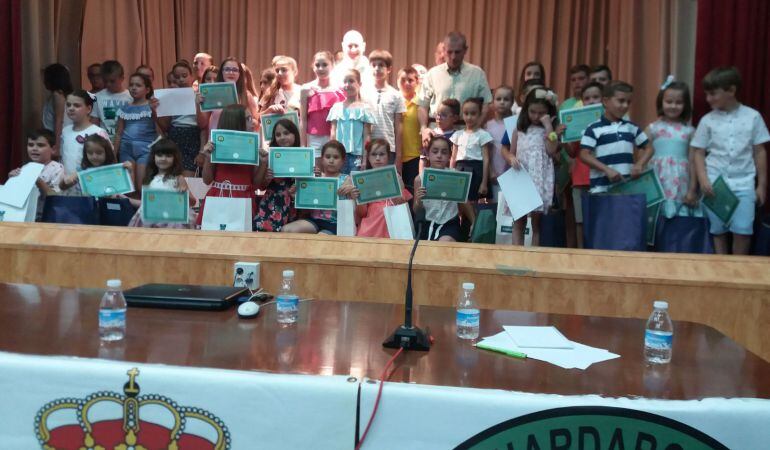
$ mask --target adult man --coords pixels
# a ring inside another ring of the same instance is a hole
[[[429,118],[435,118],[439,106],[444,99],[451,98],[457,99],[461,104],[469,98],[478,97],[483,99],[484,106],[481,117],[486,117],[487,107],[493,100],[485,72],[479,67],[463,61],[468,48],[465,36],[461,32],[454,31],[447,34],[444,40],[446,62],[431,68],[426,75],[417,98],[417,102],[420,107],[419,112],[419,119],[423,144],[427,145],[432,133],[428,127]]]

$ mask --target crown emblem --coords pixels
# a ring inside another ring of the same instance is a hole
[[[136,380],[139,374],[137,367],[127,371],[128,380],[123,387],[123,394],[107,391],[96,392],[82,399],[72,398],[62,398],[48,403],[39,410],[35,418],[35,431],[42,449],[49,450],[76,448],[80,450],[146,450],[152,448],[162,448],[173,450],[188,448],[220,450],[230,450],[231,440],[230,433],[222,420],[207,411],[200,408],[179,406],[175,401],[164,396],[155,394],[139,395],[140,387]],[[185,427],[194,423],[197,430],[208,428],[213,439],[185,432]],[[53,428],[48,426],[52,423],[57,423]],[[118,418],[118,409],[122,412]]]

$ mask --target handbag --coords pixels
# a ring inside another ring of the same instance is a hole
[[[54,195],[47,196],[43,207],[42,222],[66,224],[76,224],[99,225],[99,212],[97,202],[94,197],[82,196],[69,196]]]
[[[337,200],[337,236],[356,236],[356,229],[354,212],[356,207],[354,200]]]
[[[588,249],[619,250],[634,251],[645,251],[647,246],[646,225],[647,210],[646,205],[646,196],[642,194],[627,195],[623,194],[584,194],[582,200],[584,223],[584,246]]]
[[[99,221],[101,225],[112,226],[127,226],[136,212],[136,210],[127,198],[109,198],[103,197],[98,200],[99,214]]]
[[[201,230],[220,231],[252,231],[252,200],[249,198],[225,197],[206,197],[203,207],[203,214],[201,224]]]
[[[408,203],[401,203],[403,204],[386,206],[383,211],[389,235],[391,239],[395,239],[414,240],[414,226],[411,213]]]
[[[712,237],[709,232],[709,226],[708,219],[704,217],[694,217],[692,208],[687,208],[689,212],[689,216],[680,216],[678,215],[668,219],[662,216],[659,218],[655,235],[655,250],[659,252],[684,253],[698,253],[707,254],[714,253]]]

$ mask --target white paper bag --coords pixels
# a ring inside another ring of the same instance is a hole
[[[496,233],[496,244],[501,244],[512,245],[512,234],[513,218],[505,200],[504,194],[500,190],[498,198],[496,217],[497,226]],[[528,216],[524,234],[524,246],[529,247],[531,246],[532,235],[531,230],[531,220]]]
[[[402,204],[390,206],[386,206],[383,210],[389,235],[391,239],[395,239],[414,240],[414,227],[411,214],[408,203],[402,203]]]
[[[204,204],[201,226],[201,230],[228,231],[252,231],[252,202],[250,198],[212,197],[207,197]]]
[[[337,236],[356,236],[356,229],[354,213],[356,206],[354,200],[337,200]]]
[[[185,177],[186,182],[191,196],[196,199],[196,205],[199,205],[201,200],[205,198],[210,188],[210,185],[204,183],[201,177]]]
[[[33,187],[28,195],[24,204],[20,207],[16,207],[8,204],[0,203],[0,222],[35,222],[38,205],[39,191],[37,187]]]

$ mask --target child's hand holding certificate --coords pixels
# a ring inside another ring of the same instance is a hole
[[[721,175],[712,183],[713,196],[704,196],[702,202],[705,206],[719,218],[725,224],[729,224],[739,204],[739,199],[729,187]]]
[[[390,166],[351,173],[351,178],[354,185],[359,191],[359,197],[356,204],[364,204],[373,202],[402,196],[401,184],[395,166]]]

